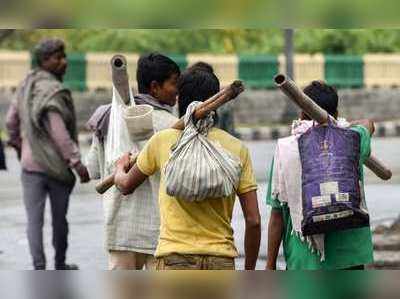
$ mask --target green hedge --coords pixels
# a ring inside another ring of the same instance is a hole
[[[260,55],[239,55],[239,78],[244,81],[247,86],[251,88],[270,88],[274,87],[273,78],[279,71],[278,60],[276,56]]]
[[[362,56],[346,55],[325,55],[325,75],[323,79],[329,83],[339,88],[356,88],[363,87],[364,83],[363,69],[364,67]],[[279,64],[277,56],[265,55],[252,55],[239,55],[238,60],[238,73],[239,79],[243,80],[249,88],[258,89],[274,88],[273,78],[279,71]],[[69,65],[64,80],[65,85],[72,90],[82,91],[87,89],[86,66],[87,68],[86,55],[81,53],[68,53],[68,59]],[[186,55],[173,54],[169,55],[179,66],[183,70],[187,67],[188,63]],[[31,60],[32,67],[36,65],[35,60]]]
[[[82,53],[68,53],[67,55],[68,65],[66,73],[64,79],[64,83],[67,88],[78,91],[83,91],[87,89],[86,78],[86,55]],[[31,55],[31,67],[36,67],[37,63],[33,55]]]
[[[187,68],[188,63],[186,57],[186,55],[174,54],[168,54],[167,56],[169,57],[177,63],[181,71],[182,71]]]
[[[363,60],[361,56],[337,55],[325,55],[325,79],[328,83],[333,85],[339,88],[353,88],[362,87],[364,82],[363,77]]]

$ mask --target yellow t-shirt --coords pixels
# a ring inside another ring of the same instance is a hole
[[[161,222],[159,242],[155,255],[159,257],[168,255],[173,253],[207,255],[230,257],[237,257],[237,251],[234,243],[233,232],[231,221],[235,198],[234,194],[230,197],[218,199],[206,199],[200,202],[190,202],[168,196],[166,192],[163,170],[169,158],[172,146],[176,144],[182,132],[174,129],[167,129],[156,134],[151,138],[138,156],[137,165],[141,172],[149,176],[161,169],[161,177],[159,195],[159,201]],[[257,189],[256,182],[248,150],[240,140],[219,129],[214,128],[209,131],[208,138],[212,141],[216,141],[224,148],[234,155],[240,158],[243,167],[237,193],[243,194]]]

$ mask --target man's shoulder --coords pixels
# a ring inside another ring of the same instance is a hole
[[[43,70],[37,69],[39,70],[34,70],[30,73],[26,77],[32,76],[35,83],[35,88],[37,89],[50,90],[55,93],[62,90],[66,91],[70,90],[59,80],[53,75],[50,73]]]
[[[94,131],[98,129],[99,129],[99,125],[105,117],[109,116],[111,109],[111,104],[105,104],[107,105],[103,105],[99,106],[91,116],[86,124],[87,129]],[[108,121],[106,125],[108,126]]]
[[[213,128],[209,133],[209,135],[208,135],[212,141],[216,142],[232,153],[239,156],[246,155],[248,151],[248,149],[245,143],[241,140],[221,129],[217,128]]]
[[[92,115],[91,117],[95,116],[100,117],[104,116],[104,114],[106,114],[111,108],[111,104],[104,104],[106,105],[101,105],[98,107],[96,109]]]
[[[153,121],[154,129],[156,132],[170,128],[173,125],[178,121],[177,117],[171,113],[164,110],[155,109],[153,112]]]
[[[366,126],[360,125],[354,125],[348,128],[348,129],[352,131],[356,132],[362,137],[368,137],[370,136],[368,128],[364,127]]]
[[[232,135],[224,130],[220,129],[221,128],[214,127],[210,132],[211,136],[215,137],[216,138],[222,139],[233,144],[243,145],[244,144],[243,141]]]
[[[184,131],[180,130],[171,128],[167,128],[167,129],[162,130],[156,133],[154,136],[158,136],[158,138],[169,138],[173,136],[178,136]]]
[[[167,149],[169,150],[178,140],[182,131],[174,129],[165,129],[155,133],[151,138],[144,142],[144,144],[153,150],[157,151],[161,151],[161,152]]]
[[[183,131],[171,128],[169,128],[157,132],[152,136],[150,140],[157,140],[163,142],[167,141],[170,142],[175,142],[179,137],[182,132]]]

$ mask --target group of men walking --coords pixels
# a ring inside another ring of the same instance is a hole
[[[111,105],[100,106],[89,119],[86,127],[93,132],[92,145],[84,162],[80,155],[77,137],[76,117],[71,93],[61,84],[67,65],[64,42],[57,39],[47,39],[38,44],[35,50],[38,66],[28,74],[19,87],[7,115],[8,142],[16,151],[21,163],[23,194],[28,223],[27,232],[34,269],[46,269],[47,264],[43,248],[43,220],[46,197],[50,198],[53,226],[53,244],[55,251],[55,269],[78,269],[76,265],[66,263],[68,231],[67,215],[69,199],[75,183],[75,174],[79,176],[81,183],[103,178],[115,171],[116,187],[106,193],[103,200],[105,220],[105,244],[109,259],[109,269],[152,269],[161,270],[178,269],[233,270],[238,252],[235,245],[231,223],[234,204],[238,196],[245,220],[245,270],[255,269],[259,253],[261,234],[261,224],[268,221],[260,217],[257,195],[257,185],[249,151],[242,141],[218,127],[218,112],[209,119],[204,136],[238,162],[240,174],[232,194],[219,198],[210,197],[199,201],[190,201],[173,196],[167,191],[165,169],[175,145],[181,140],[182,131],[169,128],[178,120],[172,108],[178,103],[179,116],[185,116],[195,102],[202,102],[220,91],[220,83],[211,66],[203,62],[193,65],[182,72],[173,60],[159,53],[144,54],[138,59],[137,70],[138,93],[134,97],[135,104],[152,105],[154,135],[148,140],[135,142],[138,153],[136,165],[131,165],[130,153],[123,155],[112,169],[105,162]],[[370,226],[326,233],[318,239],[303,238],[299,227],[302,177],[299,156],[295,154],[300,136],[314,126],[313,121],[303,112],[292,128],[292,136],[279,140],[269,175],[270,180],[266,203],[272,207],[268,230],[267,269],[276,269],[276,261],[282,239],[287,269],[333,269],[362,268],[373,261]],[[338,98],[336,90],[323,82],[314,81],[303,91],[336,120],[338,116]],[[346,125],[360,136],[360,170],[362,178],[362,163],[370,155],[370,141],[374,125],[366,120]],[[196,160],[194,156],[192,168],[196,168]]]

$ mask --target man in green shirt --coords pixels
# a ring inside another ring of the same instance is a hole
[[[267,269],[276,270],[276,262],[280,245],[282,241],[285,261],[288,270],[307,270],[364,269],[365,265],[373,262],[373,253],[372,236],[370,227],[344,230],[324,234],[324,258],[310,247],[308,243],[293,229],[293,217],[298,217],[298,214],[291,212],[287,203],[281,200],[279,190],[274,190],[274,170],[280,162],[275,156],[269,172],[269,184],[267,192],[267,205],[272,207],[268,230],[268,240]],[[299,136],[310,128],[314,124],[303,111],[298,122],[293,123],[292,136],[278,140],[278,147],[281,146],[280,159],[286,159],[285,163],[292,166],[281,169],[279,176],[285,178],[285,188],[290,190],[287,195],[299,194],[301,199],[301,184],[294,183],[301,180],[301,167],[297,167],[299,163],[295,154],[290,154],[296,151],[298,146],[297,141]],[[322,81],[314,81],[309,85],[303,91],[336,120],[338,116],[338,98],[336,90]],[[360,133],[360,162],[361,186],[364,184],[363,167],[364,162],[370,155],[371,136],[374,132],[374,123],[368,120],[362,120],[351,123],[350,129]],[[360,190],[364,198],[364,189]],[[342,122],[339,120],[339,127]]]

